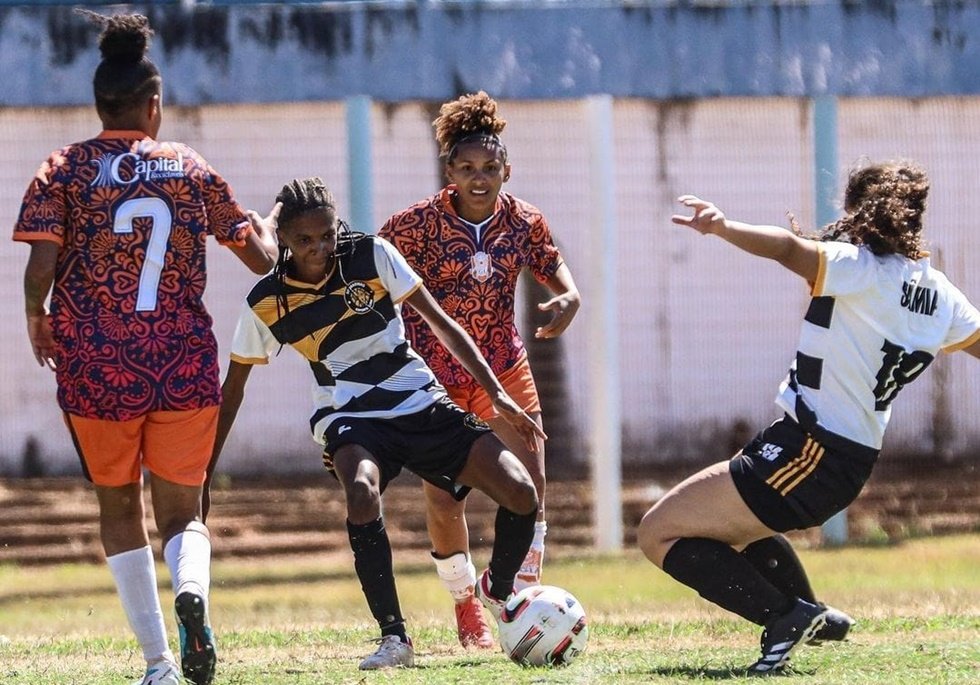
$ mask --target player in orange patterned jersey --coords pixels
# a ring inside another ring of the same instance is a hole
[[[380,231],[403,254],[445,311],[471,335],[509,394],[540,424],[541,410],[525,347],[515,323],[515,292],[520,273],[526,268],[555,295],[538,309],[553,313],[550,321],[536,330],[537,338],[555,338],[569,326],[581,303],[572,275],[553,242],[547,221],[536,207],[501,190],[511,173],[506,148],[498,137],[507,123],[497,115],[497,103],[483,91],[444,104],[434,123],[449,186],[389,218]],[[536,452],[529,451],[496,412],[483,390],[442,345],[417,313],[406,307],[404,318],[411,344],[421,353],[454,402],[489,422],[508,447],[521,459],[533,478],[539,495],[539,511],[534,540],[517,579],[516,589],[540,582],[546,527],[544,510],[545,478],[543,442]],[[492,637],[472,592],[476,575],[470,555],[463,502],[458,502],[425,483],[428,526],[438,573],[455,600],[460,643],[483,648],[493,647]]]
[[[169,651],[156,585],[154,563],[143,515],[142,467],[150,470],[155,518],[172,578],[181,639],[181,664],[184,676],[197,685],[211,683],[216,659],[207,613],[210,555],[209,534],[200,519],[202,485],[215,437],[220,390],[216,343],[202,298],[206,282],[205,246],[208,234],[229,247],[253,272],[264,273],[273,267],[279,252],[270,228],[275,217],[262,219],[241,209],[223,178],[186,144],[155,141],[161,122],[161,77],[145,53],[152,33],[143,15],[120,15],[110,18],[86,12],[104,26],[100,38],[101,62],[94,76],[96,107],[104,129],[97,137],[62,148],[43,163],[27,189],[12,238],[32,246],[24,280],[28,332],[37,361],[55,370],[59,402],[87,478],[93,482],[100,506],[100,537],[124,608],[148,664],[143,683],[181,683],[174,655]],[[44,307],[50,292],[50,314]]]

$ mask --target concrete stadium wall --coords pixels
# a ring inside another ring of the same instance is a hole
[[[624,459],[628,462],[726,455],[731,436],[761,427],[777,416],[772,400],[794,352],[799,322],[808,300],[803,282],[777,266],[745,255],[716,240],[697,236],[670,224],[676,196],[689,191],[714,200],[732,216],[750,221],[784,224],[790,211],[807,227],[813,225],[812,123],[807,100],[794,98],[724,98],[679,102],[622,97],[614,102],[619,278],[622,294],[618,307],[622,353]],[[927,168],[934,184],[926,221],[935,259],[975,302],[980,302],[980,272],[972,266],[980,249],[980,195],[975,191],[980,172],[980,96],[920,99],[854,98],[839,102],[840,177],[859,158],[913,157]],[[245,205],[264,212],[284,181],[309,174],[323,175],[343,206],[349,206],[344,108],[335,102],[168,107],[161,136],[189,142],[226,175]],[[542,208],[583,291],[583,311],[563,338],[573,419],[586,426],[589,354],[586,331],[597,313],[591,251],[586,105],[580,100],[520,101],[500,100],[514,173],[507,189]],[[0,329],[8,348],[0,363],[0,474],[19,474],[30,442],[50,473],[79,470],[55,403],[53,374],[35,365],[24,331],[21,282],[27,247],[0,240]],[[246,401],[223,458],[222,469],[232,473],[318,470],[320,457],[308,434],[309,371],[289,349],[252,375]],[[893,453],[975,454],[980,440],[980,365],[966,355],[943,356],[897,400],[887,448]],[[374,223],[439,187],[431,130],[431,101],[372,106]],[[55,147],[96,134],[100,128],[91,107],[0,108],[0,146],[6,154],[0,169],[0,226],[12,227],[25,185],[43,158]],[[222,346],[230,340],[240,302],[254,279],[225,250],[213,246],[207,299]],[[585,453],[561,456],[584,461]]]
[[[362,94],[382,101],[440,100],[480,88],[508,99],[576,98],[592,94],[663,99],[753,95],[758,96],[871,95],[916,97],[980,93],[980,4],[973,2],[908,2],[903,0],[790,2],[704,2],[567,0],[522,2],[402,0],[389,2],[268,3],[128,4],[148,15],[157,32],[151,55],[166,75],[168,101],[182,105],[331,100]],[[65,6],[0,6],[0,64],[4,65],[0,106],[83,105],[90,101],[91,74],[98,61],[95,28]]]

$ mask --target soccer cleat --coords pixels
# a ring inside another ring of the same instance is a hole
[[[178,666],[174,663],[168,660],[163,660],[148,666],[147,670],[142,680],[134,681],[133,685],[184,685],[185,681],[181,677],[178,671]]]
[[[484,617],[481,603],[474,595],[470,595],[468,599],[455,604],[455,612],[459,642],[464,647],[474,647],[480,649],[488,649],[493,648],[494,644],[492,633]]]
[[[212,685],[217,660],[215,642],[208,620],[204,599],[198,595],[188,592],[183,592],[175,599],[175,611],[177,618],[180,647],[182,672],[185,678],[195,685]]]
[[[499,599],[490,592],[491,584],[489,568],[487,569],[479,576],[475,589],[475,595],[483,605],[491,614],[495,620],[499,622],[501,614],[507,601],[506,599]]]
[[[379,669],[403,667],[409,668],[414,666],[414,650],[411,640],[404,642],[396,635],[386,635],[377,640],[378,646],[377,650],[362,661],[359,666],[359,670],[375,670]]]
[[[839,610],[818,602],[818,606],[826,611],[825,620],[823,627],[816,631],[813,637],[807,644],[818,645],[825,641],[843,641],[855,623],[854,619],[845,613]]]
[[[761,640],[762,657],[747,669],[751,675],[766,675],[780,672],[788,661],[797,647],[810,641],[824,625],[826,612],[822,607],[797,599],[794,606],[790,612],[771,621],[764,629]]]

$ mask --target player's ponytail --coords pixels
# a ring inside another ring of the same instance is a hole
[[[139,14],[129,14],[106,16],[87,10],[78,9],[77,12],[103,28],[98,42],[102,59],[92,80],[97,110],[103,118],[115,118],[145,103],[147,99],[160,92],[162,81],[157,67],[146,55],[153,32],[146,17]]]

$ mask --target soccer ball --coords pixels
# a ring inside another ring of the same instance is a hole
[[[503,650],[513,661],[523,666],[565,666],[585,649],[589,632],[584,609],[575,597],[563,589],[555,586],[539,585],[526,588],[512,596],[506,603],[498,622],[500,643]]]

